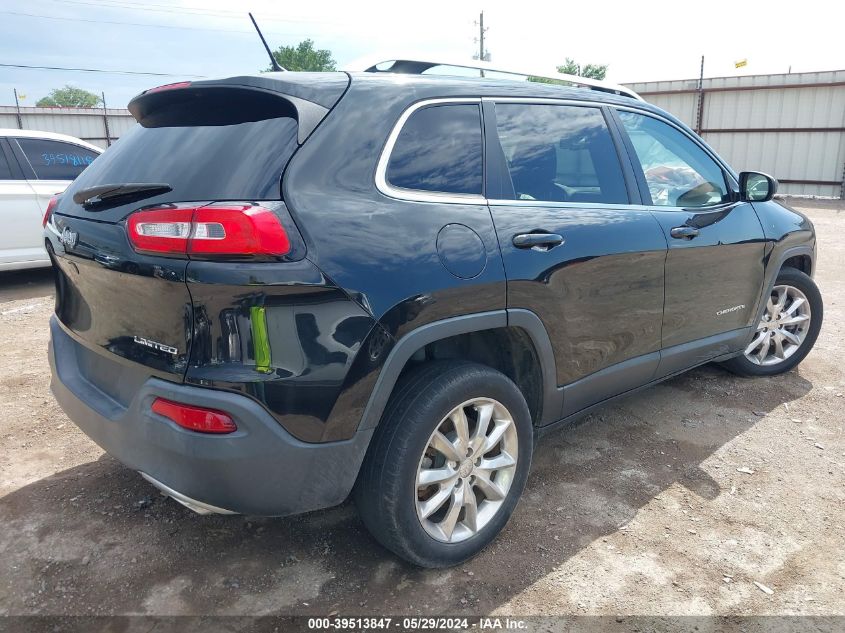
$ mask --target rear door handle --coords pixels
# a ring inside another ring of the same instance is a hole
[[[671,229],[670,233],[671,237],[678,239],[692,239],[697,236],[698,236],[700,232],[699,229],[694,227],[683,225],[684,226],[675,227]]]
[[[527,233],[525,234],[518,234],[514,236],[512,242],[515,247],[523,249],[528,248],[538,248],[547,250],[564,242],[564,237],[558,234],[544,233]]]

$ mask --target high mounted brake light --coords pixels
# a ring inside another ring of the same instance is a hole
[[[127,232],[133,247],[137,252],[159,255],[198,255],[204,257],[247,256],[261,255],[278,256],[287,254],[290,250],[290,241],[278,217],[270,209],[246,203],[217,203],[199,207],[184,205],[145,209],[134,213],[127,219]]]
[[[178,82],[164,85],[152,88],[146,91],[146,94],[164,91],[185,88],[189,87],[191,84],[190,80],[183,82]]]

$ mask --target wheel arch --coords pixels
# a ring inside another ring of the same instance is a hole
[[[797,268],[811,277],[815,269],[814,249],[812,245],[806,244],[788,248],[779,253],[773,253],[766,268],[766,272],[764,282],[755,312],[755,317],[751,324],[756,327],[762,318],[766,305],[766,298],[772,291],[778,275],[784,266],[789,263],[798,264]],[[746,344],[750,343],[755,330],[752,326]]]
[[[562,400],[561,392],[557,389],[554,356],[548,333],[537,315],[527,310],[499,310],[453,317],[426,324],[408,333],[398,340],[391,350],[380,371],[363,413],[359,429],[364,430],[373,428],[378,425],[391,394],[402,373],[412,360],[413,356],[428,346],[463,335],[481,334],[498,331],[521,331],[530,343],[539,367],[537,402],[533,408],[530,395],[523,390],[532,412],[537,414],[534,421],[538,425],[556,420],[559,416]]]
[[[801,253],[792,255],[783,260],[778,268],[778,272],[785,267],[792,267],[812,277],[814,272],[814,260],[811,253]]]

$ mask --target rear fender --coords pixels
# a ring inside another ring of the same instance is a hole
[[[559,417],[562,403],[562,391],[558,389],[555,380],[556,372],[553,352],[548,334],[537,315],[527,310],[517,309],[513,310],[499,310],[453,317],[429,323],[406,334],[396,342],[385,360],[363,413],[360,425],[361,430],[371,429],[378,425],[390,396],[401,373],[414,353],[431,343],[458,335],[498,328],[517,327],[523,329],[529,336],[539,359],[543,380],[542,415],[537,424],[541,425],[555,420]]]

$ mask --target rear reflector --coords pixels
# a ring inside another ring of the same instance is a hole
[[[55,194],[49,201],[44,214],[42,222],[42,227],[46,227],[48,223],[54,209],[57,204],[59,199],[59,195]]]
[[[228,414],[220,411],[182,404],[161,398],[156,398],[152,405],[152,411],[171,420],[181,427],[190,430],[202,433],[224,434],[233,432],[237,430],[236,424]]]
[[[290,252],[290,241],[276,214],[264,207],[243,203],[218,203],[200,207],[174,206],[141,210],[130,215],[127,222],[127,230],[134,249],[139,252],[165,255],[238,256],[264,255],[281,256]]]

